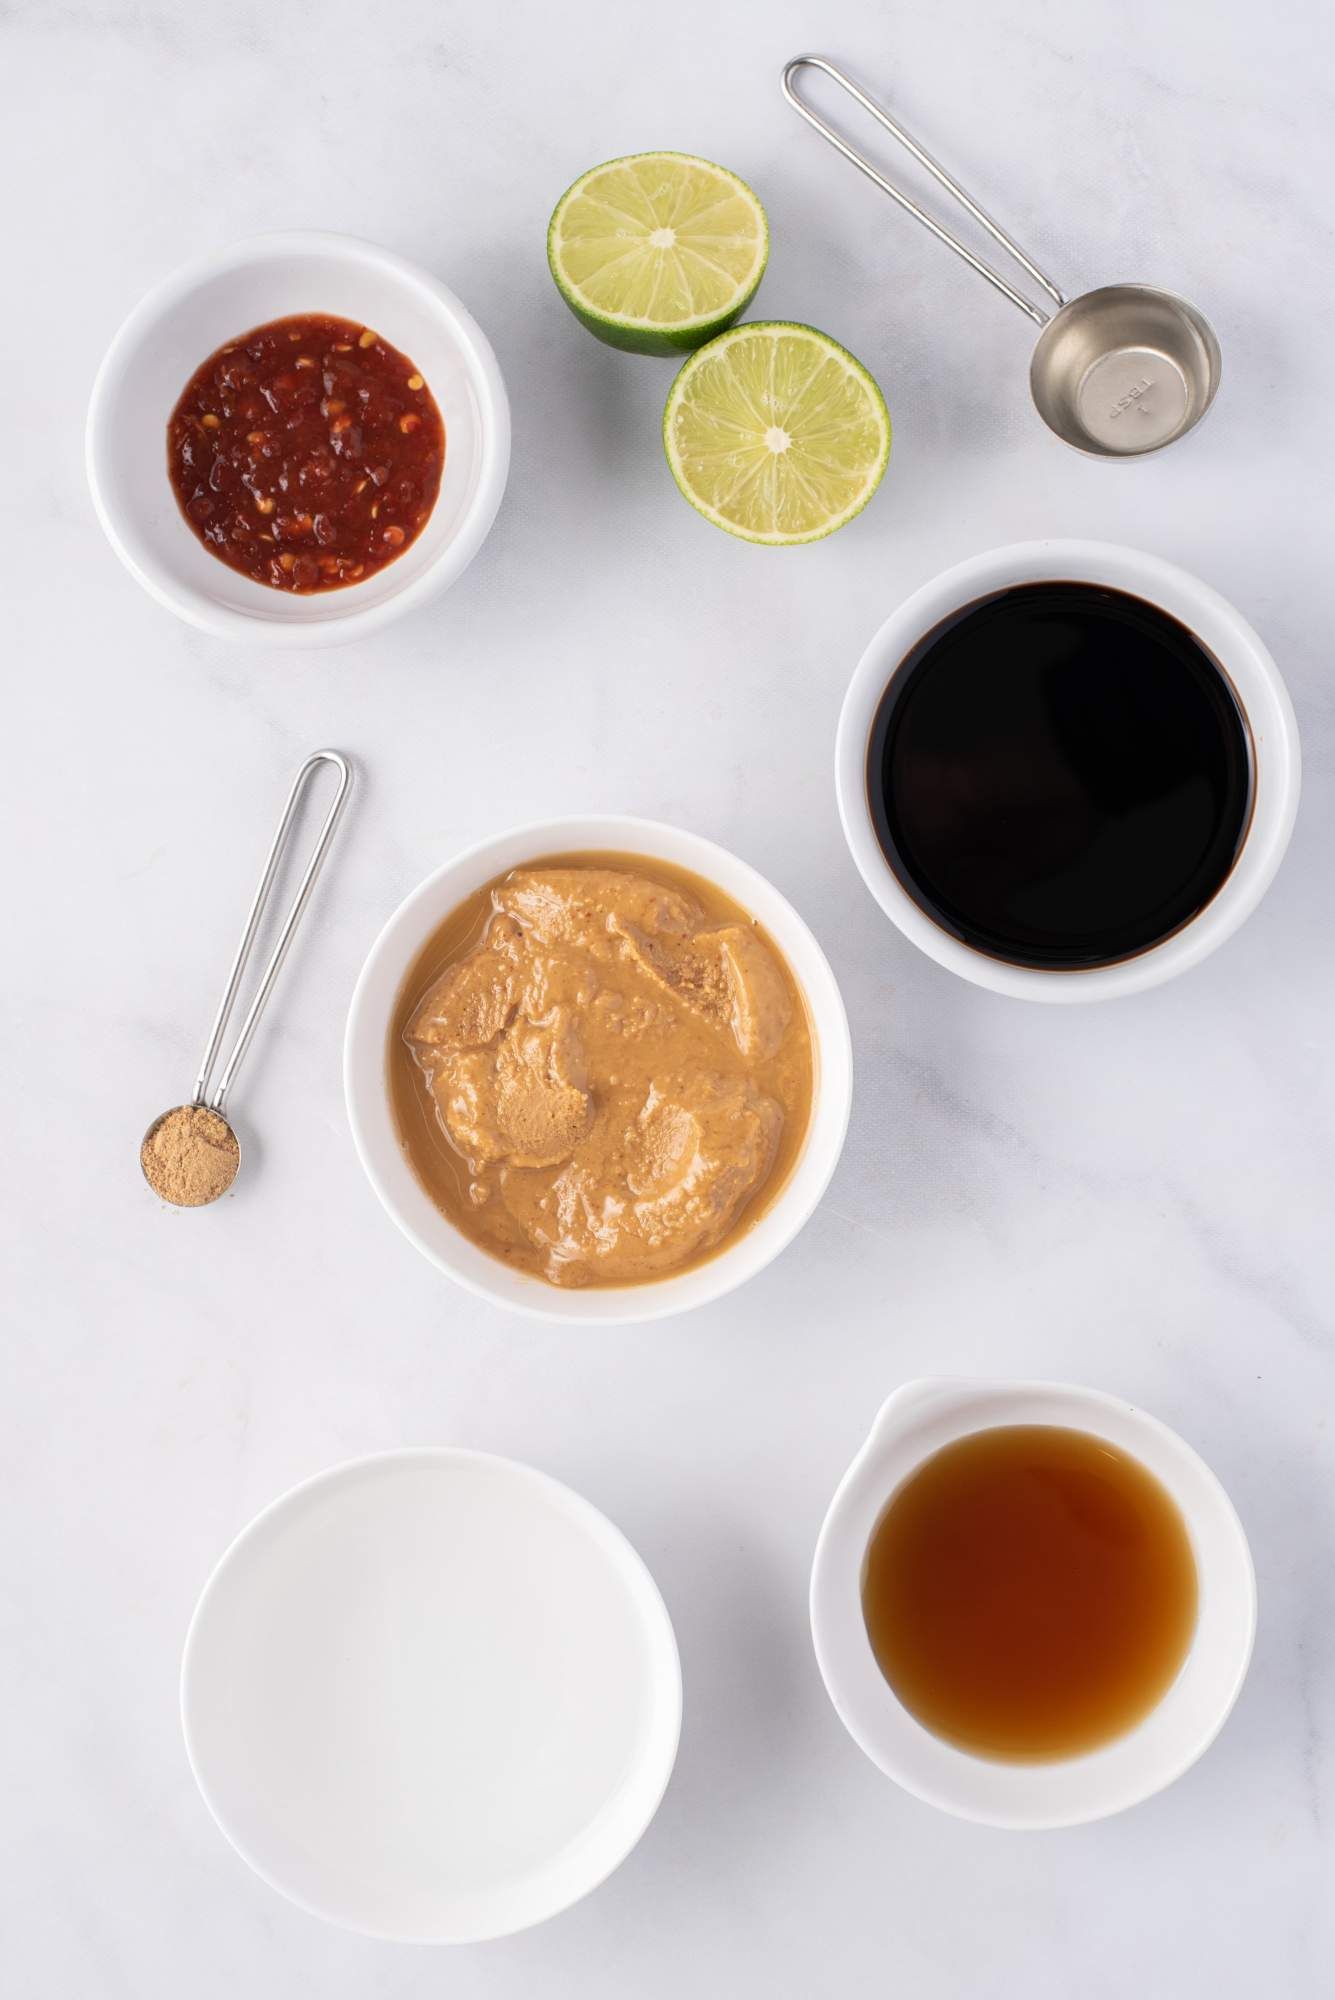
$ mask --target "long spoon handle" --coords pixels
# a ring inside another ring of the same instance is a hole
[[[209,1103],[220,1113],[286,956],[328,850],[352,783],[352,770],[346,758],[335,750],[321,750],[310,755],[295,778],[276,832],[249,913],[194,1086],[193,1102],[205,1103],[211,1075],[280,862],[286,850],[291,827],[306,786],[322,765],[332,766],[339,775],[339,783],[311,857],[231,1053]]]
[[[817,69],[843,89],[937,181],[1048,295],[1057,309],[1066,302],[1062,292],[1012,239],[923,147],[839,68],[823,56],[805,55],[793,59],[783,68],[782,92],[794,109],[839,152],[882,191],[961,258],[1040,327],[1046,326],[1052,314],[1028,299],[885,176],[836,131],[798,93],[794,79],[803,68]]]

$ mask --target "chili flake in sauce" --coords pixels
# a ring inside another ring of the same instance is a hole
[[[440,413],[416,366],[371,329],[330,315],[304,315],[267,323],[219,348],[193,373],[168,423],[168,469],[174,493],[189,524],[211,553],[257,582],[305,593],[356,583],[405,552],[425,525],[438,494],[445,456],[445,429]]]

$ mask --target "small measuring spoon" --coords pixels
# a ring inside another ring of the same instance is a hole
[[[1216,394],[1222,365],[1218,341],[1207,321],[1194,307],[1175,295],[1143,285],[1121,284],[1095,289],[1070,300],[960,186],[891,116],[827,58],[805,54],[787,63],[781,85],[791,106],[853,165],[1039,326],[1041,333],[1030,363],[1030,391],[1041,418],[1060,439],[1085,453],[1101,457],[1127,457],[1152,452],[1186,434],[1200,421]],[[794,79],[803,68],[817,69],[841,87],[907,151],[1021,267],[1051,300],[1054,311],[1031,301],[891,182],[818,115],[798,93]]]
[[[228,978],[189,1103],[164,1112],[150,1124],[141,1146],[141,1168],[156,1193],[178,1206],[202,1207],[222,1196],[233,1183],[240,1164],[240,1147],[224,1113],[225,1102],[293,939],[346,802],[353,774],[348,761],[335,750],[313,752],[298,772],[280,819]],[[323,764],[333,767],[340,780],[313,851],[259,985],[217,1085],[209,1096],[210,1079],[298,807],[308,783]],[[176,1121],[172,1131],[207,1159],[208,1173],[198,1176],[189,1194],[168,1192],[153,1145],[169,1121]]]

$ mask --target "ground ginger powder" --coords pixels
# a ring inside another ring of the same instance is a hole
[[[239,1167],[239,1145],[229,1125],[218,1113],[202,1105],[189,1104],[170,1110],[152,1125],[141,1146],[141,1166],[148,1183],[162,1199],[176,1206],[204,1206],[218,1198],[231,1186]]]

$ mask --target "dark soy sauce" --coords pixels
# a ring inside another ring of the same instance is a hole
[[[930,631],[904,660],[882,697],[869,740],[867,776],[871,814],[887,861],[911,897],[945,930],[980,952],[1024,966],[1071,970],[1115,963],[1144,951],[1181,928],[1209,902],[1232,869],[1250,819],[1253,778],[1248,728],[1230,684],[1203,645],[1168,613],[1127,593],[1080,582],[1044,582],[1007,589],[965,607]]]

